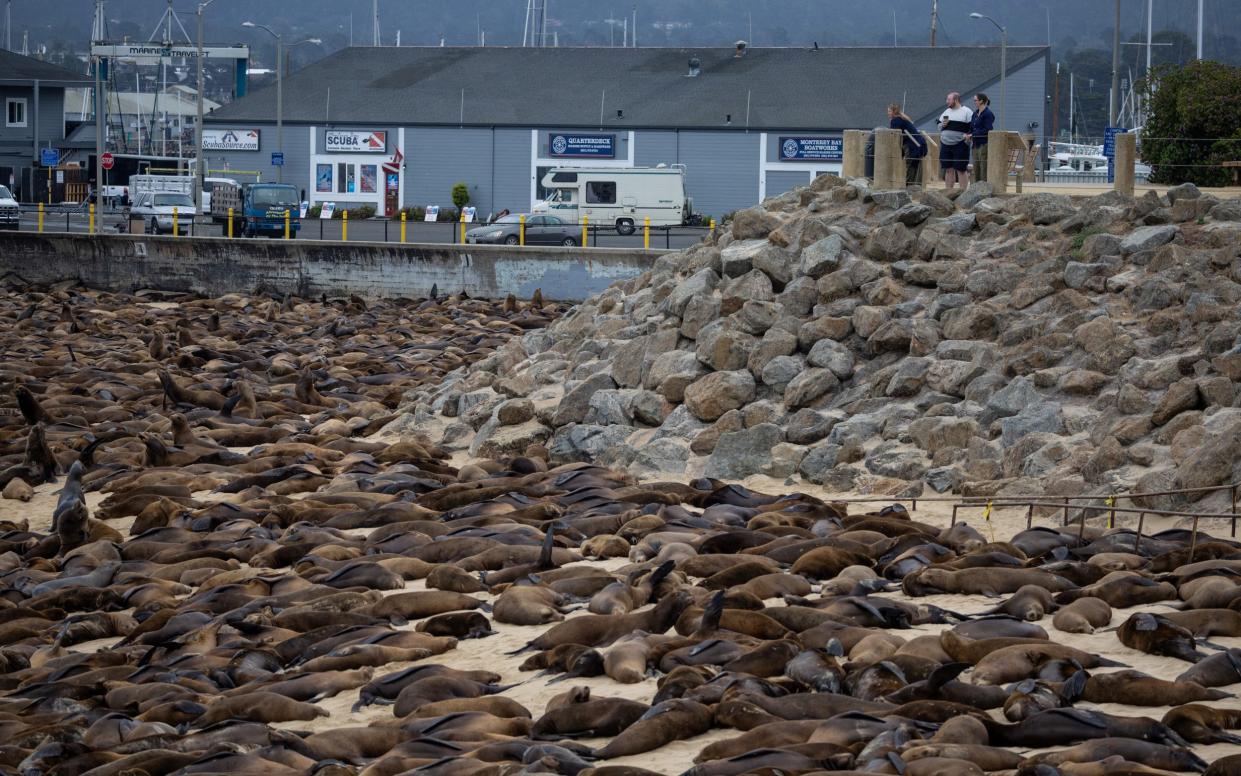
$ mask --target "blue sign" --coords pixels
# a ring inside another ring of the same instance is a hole
[[[271,165],[273,166],[282,167],[284,164],[284,156],[283,152],[272,152],[271,157]]]
[[[59,153],[58,149],[52,148],[40,148],[40,165],[46,167],[56,167],[59,163]]]
[[[792,161],[843,161],[843,138],[836,138],[779,137],[779,160],[783,162]]]
[[[616,136],[612,134],[554,134],[549,137],[549,152],[551,157],[563,158],[568,157],[615,158]]]
[[[1108,183],[1115,183],[1115,139],[1117,134],[1128,133],[1128,128],[1112,127],[1106,127],[1105,132],[1103,150],[1103,155],[1108,159],[1108,166],[1107,179]]]

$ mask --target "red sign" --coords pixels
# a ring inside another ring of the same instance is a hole
[[[115,163],[115,159],[112,153],[106,152],[100,156],[100,164],[104,170],[111,170]]]

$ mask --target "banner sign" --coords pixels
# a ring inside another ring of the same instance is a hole
[[[471,206],[464,207],[462,212],[465,222],[470,223],[474,223],[476,216],[476,207]]]
[[[1108,159],[1107,183],[1115,183],[1115,139],[1117,134],[1128,133],[1128,128],[1112,127],[1106,127],[1105,131],[1103,149],[1103,155]]]
[[[54,148],[40,148],[40,165],[47,167],[56,167],[59,163],[59,150]]]
[[[328,130],[325,134],[325,152],[383,153],[387,152],[386,131],[364,131]]]
[[[91,44],[91,55],[98,57],[112,57],[144,61],[164,59],[197,59],[200,51],[193,45],[178,45],[170,46],[159,43],[144,44],[119,45]],[[235,46],[233,47],[203,47],[202,54],[203,59],[248,59],[250,54],[248,46]]]
[[[326,202],[321,205],[320,219],[332,219],[335,209],[335,202]]]
[[[440,207],[437,205],[430,205],[425,208],[424,217],[424,222],[433,222],[437,221]]]
[[[843,161],[843,138],[836,138],[779,137],[779,161]]]
[[[216,151],[259,151],[260,132],[256,129],[203,129],[202,134],[203,150]]]
[[[612,134],[554,134],[549,137],[549,152],[551,157],[564,158],[577,158],[581,157],[602,158],[615,158],[616,136]]]

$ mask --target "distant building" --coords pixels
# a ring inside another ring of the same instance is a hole
[[[108,129],[111,150],[120,153],[148,153],[170,156],[188,155],[195,141],[193,130],[197,113],[197,90],[183,85],[170,85],[166,90],[149,92],[106,92]],[[93,89],[67,89],[65,101],[65,116],[68,121],[91,121],[86,137],[92,150],[94,146],[93,116],[94,112]],[[210,112],[220,107],[218,102],[204,98],[204,112]]]
[[[4,113],[0,125],[0,184],[10,186],[20,200],[29,201],[39,196],[40,182],[39,178],[40,148],[61,149],[65,138],[65,91],[91,82],[89,77],[12,51],[0,50],[0,99]]]
[[[268,181],[281,177],[301,189],[312,203],[374,204],[379,212],[426,204],[450,205],[452,184],[464,181],[479,212],[527,211],[542,194],[538,181],[550,167],[683,165],[696,211],[717,217],[839,170],[842,130],[887,125],[886,104],[901,101],[918,127],[933,130],[948,91],[988,91],[998,109],[1001,50],[993,47],[825,48],[752,48],[740,59],[731,46],[706,49],[627,48],[391,47],[346,48],[284,79],[284,148],[276,148],[274,85],[215,110],[205,121],[207,132],[248,140],[207,146],[207,168],[252,171]],[[1007,80],[1007,128],[1041,137],[1047,124],[1048,48],[1010,46]],[[273,151],[283,151],[282,171],[271,165]]]

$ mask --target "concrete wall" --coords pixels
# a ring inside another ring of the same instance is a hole
[[[607,288],[613,282],[632,277],[650,268],[662,251],[567,248],[511,248],[503,246],[399,245],[376,243],[318,243],[310,241],[252,241],[209,238],[181,239],[170,237],[50,234],[0,232],[0,273],[41,285],[75,278],[89,287],[128,292],[143,288],[204,293],[211,296],[262,289],[305,296],[356,294],[372,297],[427,297],[435,284],[441,294],[464,291],[475,297],[501,298],[510,293],[528,299],[538,287],[548,299],[580,301]]]

